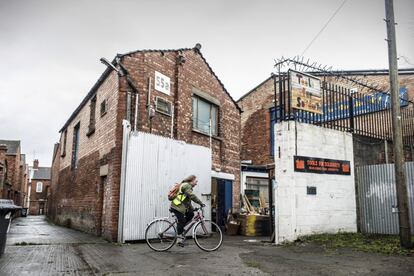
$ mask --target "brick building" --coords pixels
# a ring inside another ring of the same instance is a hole
[[[47,211],[48,203],[48,199],[50,191],[51,173],[51,167],[39,167],[39,162],[36,158],[33,162],[33,166],[29,170],[32,174],[30,178],[29,189],[29,215],[44,215]]]
[[[242,183],[241,188],[245,187],[252,188],[252,185],[263,187],[267,185],[267,172],[266,167],[274,162],[273,153],[273,124],[275,120],[274,115],[274,92],[275,86],[273,78],[269,77],[257,86],[243,96],[237,101],[243,112],[241,116],[241,160],[245,163],[242,167]],[[384,163],[385,159],[385,152],[384,145],[379,141],[375,141],[371,138],[359,137],[354,146],[356,150],[355,159],[356,164],[363,161],[366,164]],[[353,70],[351,71],[341,71],[339,74],[350,77],[354,77],[370,83],[379,85],[378,90],[389,91],[389,79],[388,70]],[[408,100],[414,100],[414,68],[412,69],[400,69],[399,76],[400,88],[405,88],[408,92]],[[332,81],[344,87],[351,89],[359,89],[359,92],[364,93],[364,88],[358,87],[354,87],[352,83],[343,81],[335,76],[335,72],[333,72],[334,76],[324,76],[323,73],[310,73],[324,79],[328,82]],[[412,154],[408,148],[406,154],[408,160],[412,160]],[[392,159],[392,147],[388,147],[388,154]],[[375,151],[371,150],[375,147]]]
[[[116,240],[118,228],[119,192],[121,169],[122,137],[122,120],[126,118],[131,124],[133,129],[169,137],[189,143],[212,148],[212,185],[220,185],[224,181],[231,181],[233,207],[239,207],[240,181],[240,108],[231,97],[200,51],[200,44],[193,48],[170,50],[150,50],[136,51],[117,56],[104,72],[85,98],[60,130],[61,136],[59,144],[55,147],[52,166],[51,201],[48,214],[55,222],[98,235],[111,240]]]
[[[0,140],[0,196],[4,199],[12,199],[16,205],[22,206],[26,207],[28,185],[27,184],[27,166],[25,162],[25,155],[21,153],[21,148],[20,141],[10,140]]]

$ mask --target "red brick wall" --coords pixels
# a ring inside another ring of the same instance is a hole
[[[48,200],[47,196],[48,190],[50,186],[50,180],[38,179],[33,179],[30,183],[31,188],[29,214],[32,215],[39,215],[39,211],[40,205],[42,202],[44,204],[43,209],[43,214],[45,214],[47,210],[47,200]],[[36,192],[36,187],[38,182],[42,182],[43,183],[42,192],[40,193]]]
[[[57,203],[59,199],[58,195],[60,195],[55,191],[58,191],[59,183],[60,162],[61,156],[61,147],[59,143],[56,143],[55,146],[56,147],[52,161],[51,172],[50,193],[48,203],[47,214],[46,214],[52,221],[56,220],[58,205]],[[62,196],[61,193],[60,196]]]
[[[104,82],[97,92],[97,112],[99,112],[100,95],[112,96],[108,113],[101,120],[97,114],[96,131],[91,137],[86,136],[89,120],[89,103],[83,107],[67,128],[66,155],[53,162],[52,169],[52,192],[51,215],[55,222],[95,234],[100,234],[110,240],[116,240],[117,236],[122,144],[122,120],[127,118],[127,94],[132,91],[123,76],[119,79],[114,72]],[[234,182],[234,207],[239,207],[240,179],[240,117],[239,110],[198,53],[193,51],[184,51],[182,54],[187,61],[181,66],[176,63],[179,52],[141,52],[122,58],[123,65],[128,69],[131,78],[139,90],[138,129],[160,135],[170,136],[171,118],[158,112],[150,123],[146,108],[149,76],[154,80],[154,72],[158,71],[171,78],[171,92],[169,96],[152,89],[151,104],[154,105],[155,97],[159,96],[172,102],[175,106],[174,138],[190,143],[206,146],[210,145],[209,136],[192,131],[192,89],[196,88],[220,101],[220,134],[218,138],[213,138],[213,168],[228,173],[234,174],[236,178]],[[79,164],[75,171],[70,164],[73,128],[80,121],[80,135]],[[130,119],[134,127],[135,98],[132,92]],[[99,168],[108,164],[108,176],[99,177]],[[63,134],[60,141],[60,152],[63,148]]]
[[[119,195],[111,192],[119,190],[119,171],[120,157],[114,153],[116,149],[116,133],[123,120],[118,116],[119,100],[119,92],[118,77],[116,72],[112,72],[96,91],[95,130],[93,134],[88,135],[90,115],[90,100],[62,132],[59,149],[53,161],[52,168],[52,177],[51,196],[54,200],[49,204],[50,216],[54,222],[87,232],[103,236],[108,239],[113,240],[116,235],[116,211],[112,209],[111,203],[106,204],[107,209],[102,212],[104,202],[116,202]],[[71,165],[74,127],[80,121],[78,166],[74,169]],[[104,186],[103,179],[100,175],[100,168],[105,165],[109,167]],[[103,100],[107,100],[107,113],[101,117],[100,110],[100,105]],[[65,130],[67,131],[66,138],[66,147],[64,141]]]
[[[7,167],[7,179],[4,179],[4,183],[3,188],[3,197],[5,198],[12,199],[16,205],[23,206],[24,204],[24,200],[26,195],[25,188],[24,183],[25,185],[25,166],[21,164],[20,151],[19,147],[17,155],[6,155]]]
[[[174,127],[174,138],[189,143],[210,147],[210,139],[207,135],[194,131],[192,125],[192,96],[195,89],[213,98],[219,102],[219,137],[212,139],[213,169],[227,173],[234,174],[236,179],[233,186],[234,196],[233,202],[236,209],[239,205],[240,183],[240,116],[239,111],[229,95],[225,91],[199,53],[195,51],[186,51],[180,52],[156,52],[136,53],[123,59],[123,62],[129,71],[140,92],[139,99],[139,130],[170,137],[171,127],[171,117],[157,112],[151,123],[151,130],[148,114],[146,109],[148,88],[148,78],[154,80],[155,70],[170,78],[171,84],[170,96],[152,89],[150,101],[154,106],[156,95],[171,102],[175,105]],[[180,54],[186,61],[182,64],[176,64]]]
[[[241,118],[241,142],[241,160],[251,160],[253,165],[264,165],[274,163],[273,155],[271,153],[270,137],[271,139],[270,126],[270,108],[274,106],[274,82],[273,78],[269,78],[263,83],[257,87],[248,95],[238,101],[239,105],[243,111]]]
[[[0,198],[4,198],[3,191],[5,183],[6,172],[7,168],[6,156],[7,148],[5,145],[0,145],[0,185]]]

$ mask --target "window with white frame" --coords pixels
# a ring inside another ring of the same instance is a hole
[[[37,182],[36,185],[36,191],[37,193],[41,193],[43,188],[43,183],[41,182]]]

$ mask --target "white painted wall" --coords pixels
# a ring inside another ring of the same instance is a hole
[[[298,236],[319,233],[335,233],[339,231],[353,232],[357,231],[353,151],[352,134],[298,122],[290,121],[275,124],[275,172],[277,184],[275,188],[275,231],[276,243],[295,240]],[[351,176],[294,172],[294,155],[343,160],[348,160],[351,164]],[[307,186],[317,186],[317,195],[307,195]]]

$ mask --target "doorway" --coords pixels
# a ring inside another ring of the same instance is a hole
[[[212,178],[212,220],[217,223],[220,227],[224,229],[224,227],[227,222],[227,218],[229,210],[231,211],[232,207],[232,202],[233,192],[232,188],[233,184],[233,181],[224,179]]]

